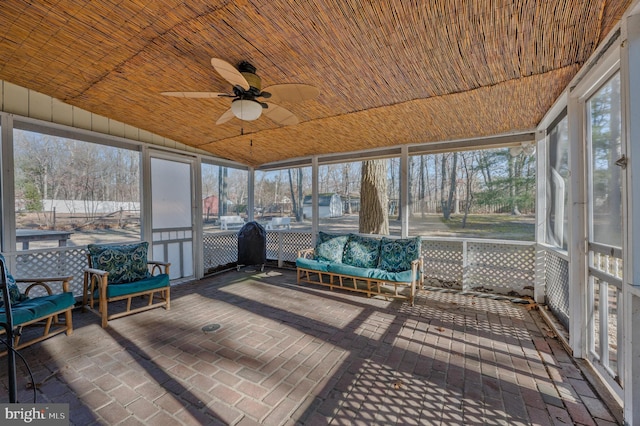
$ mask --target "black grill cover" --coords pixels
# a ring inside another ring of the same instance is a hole
[[[254,221],[245,224],[238,232],[238,265],[257,265],[266,263],[266,230],[258,223]]]

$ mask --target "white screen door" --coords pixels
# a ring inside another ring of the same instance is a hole
[[[623,210],[623,171],[617,162],[623,156],[623,145],[621,141],[621,123],[620,74],[616,73],[598,89],[586,102],[586,130],[588,153],[587,169],[588,173],[588,279],[587,286],[588,356],[596,369],[619,393],[622,383],[621,367],[622,329],[622,316],[623,250],[624,217]]]
[[[193,198],[192,173],[193,167],[191,162],[166,159],[151,156],[151,190],[153,259],[171,262],[170,278],[174,279],[190,277],[194,276],[193,235]]]

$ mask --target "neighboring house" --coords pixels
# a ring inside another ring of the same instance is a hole
[[[340,195],[336,193],[326,193],[318,195],[319,211],[319,218],[341,217],[343,214],[343,204]],[[305,195],[303,203],[303,214],[307,219],[312,217],[312,195]]]

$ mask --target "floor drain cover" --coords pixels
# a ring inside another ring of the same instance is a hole
[[[221,328],[221,325],[219,324],[210,324],[203,327],[202,326],[202,331],[206,333],[211,332],[213,332]]]

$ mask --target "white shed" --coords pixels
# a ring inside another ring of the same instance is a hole
[[[343,214],[343,207],[340,195],[335,193],[318,194],[319,212],[319,218],[341,217]],[[307,219],[312,217],[312,195],[305,195],[303,202],[303,214]]]

